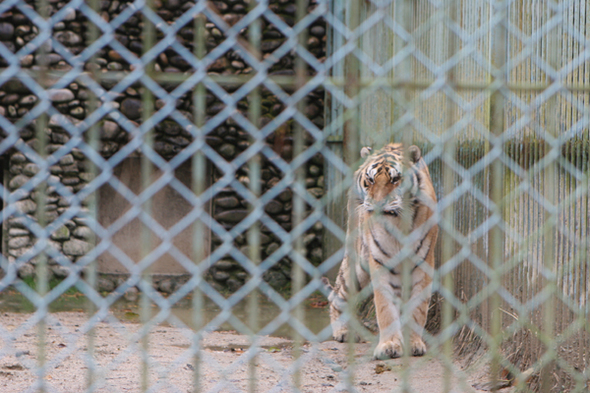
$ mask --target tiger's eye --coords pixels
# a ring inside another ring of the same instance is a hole
[[[399,182],[400,178],[401,180],[401,176],[399,175],[395,176],[391,181],[392,183],[396,183]]]

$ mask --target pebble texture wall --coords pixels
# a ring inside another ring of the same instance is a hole
[[[90,115],[91,93],[79,78],[63,88],[51,88],[57,80],[49,77],[44,87],[49,90],[53,105],[60,113],[49,118],[46,130],[48,141],[46,152],[59,157],[51,167],[50,182],[61,182],[73,193],[79,192],[92,180],[86,156],[75,147],[67,154],[60,154],[73,136],[61,126],[60,115],[76,126]],[[108,115],[98,122],[100,131],[100,154],[106,158],[111,157],[134,138],[133,131],[141,122],[143,108],[141,98],[145,88],[138,81],[116,94],[114,107],[128,119],[130,127],[124,127]],[[52,234],[51,245],[75,262],[93,247],[90,241],[92,234],[84,217],[88,210],[84,201],[78,213]],[[81,54],[88,45],[90,37],[90,23],[79,10],[69,9],[64,19],[53,26],[53,38],[74,55]],[[0,114],[13,123],[26,116],[38,102],[38,98],[19,79],[11,79],[0,85]],[[14,54],[38,36],[39,30],[20,10],[14,8],[0,15],[0,41]],[[229,118],[207,136],[207,143],[229,162],[249,146],[250,135]],[[171,118],[157,123],[154,134],[154,150],[168,161],[191,143],[191,135]],[[30,251],[36,240],[23,223],[23,215],[15,214],[5,221],[4,253],[12,263],[19,257]],[[213,199],[212,216],[228,230],[247,215],[248,205],[232,188],[227,188]],[[26,184],[40,169],[21,152],[14,148],[0,152],[8,164],[4,182],[11,192]],[[34,71],[45,65],[50,71],[67,72],[73,68],[48,39],[42,46],[43,51],[21,57],[21,68]],[[247,278],[247,273],[229,256],[215,263],[210,270],[208,279],[219,289],[236,290]],[[118,51],[108,44],[98,51],[92,61],[85,62],[86,73],[129,72],[134,69]],[[136,12],[117,29],[114,38],[136,56],[142,55],[143,16]],[[209,74],[230,75],[254,73],[235,50],[229,50],[209,67]],[[170,74],[191,74],[191,65],[169,47],[156,58],[155,71]],[[264,208],[286,231],[291,229],[291,191],[287,189]],[[210,6],[218,12],[226,23],[233,25],[247,12],[248,0],[211,1]],[[292,155],[292,121],[288,121],[266,140],[282,158],[288,161]],[[308,162],[306,184],[310,193],[319,198],[324,192],[323,159],[317,155]],[[177,0],[155,0],[155,8],[162,19],[171,24],[194,4]],[[69,208],[71,201],[55,192],[55,187],[49,186],[46,191],[46,221],[52,222]],[[265,59],[284,43],[285,37],[272,25],[263,19],[261,52]],[[316,265],[322,261],[322,227],[319,223],[304,237],[308,259]],[[320,21],[309,27],[308,42],[309,51],[320,60],[325,56],[325,27]],[[284,258],[265,274],[264,278],[276,288],[283,288],[290,280],[290,260]],[[319,127],[323,127],[323,90],[316,90],[309,95],[305,110],[306,116]],[[261,127],[284,110],[283,103],[268,91],[262,90]],[[100,2],[100,15],[106,21],[112,21],[130,5],[130,1],[104,0]],[[268,6],[289,25],[293,26],[295,6],[292,0],[275,0]],[[294,56],[288,54],[273,60],[269,75],[294,75]],[[262,164],[263,192],[278,182],[283,174],[264,158]],[[19,142],[36,149],[40,148],[35,131],[37,120],[33,119],[21,128]],[[34,221],[38,198],[35,191],[20,198],[17,209]],[[269,256],[280,247],[280,240],[263,226],[262,231],[262,258]],[[209,52],[226,39],[220,29],[207,20],[206,46]],[[162,291],[173,292],[187,277],[163,277],[154,278],[155,285]],[[206,111],[208,120],[224,109],[224,103],[209,90],[206,96]],[[193,52],[194,30],[192,21],[179,30],[176,40]],[[192,91],[177,99],[176,107],[189,120],[193,121]],[[104,276],[99,280],[101,289],[111,291],[125,278]],[[18,269],[22,278],[35,275],[35,257]],[[51,274],[58,278],[67,277],[69,269],[50,260]],[[47,13],[51,15],[66,6],[66,2],[49,0]],[[248,169],[245,165],[235,173],[241,183],[249,184]],[[235,238],[235,246],[247,253],[246,235]],[[244,98],[237,106],[247,117],[248,100]],[[119,82],[102,80],[100,84],[108,91]],[[211,164],[212,182],[223,174]],[[165,103],[156,99],[153,110],[157,112]],[[162,83],[163,88],[171,92],[178,85]],[[221,242],[213,235],[212,248]],[[9,64],[0,56],[0,68]],[[229,95],[237,88],[225,87]],[[309,137],[306,143],[310,144],[314,141]],[[242,34],[247,41],[247,31]],[[8,136],[4,130],[3,140]]]

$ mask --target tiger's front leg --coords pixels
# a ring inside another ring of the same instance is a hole
[[[328,297],[330,318],[333,338],[339,342],[347,342],[349,335],[347,322],[343,318],[343,313],[347,310],[349,297],[348,289],[352,285],[362,288],[368,281],[368,274],[356,268],[356,276],[357,280],[354,284],[350,282],[350,268],[355,268],[356,266],[349,266],[348,257],[345,256],[338,273],[334,287],[331,286],[328,279],[324,277],[322,281],[330,293]],[[360,336],[356,333],[353,338],[355,342],[360,342]]]
[[[422,338],[422,336],[427,320],[428,309],[430,302],[432,290],[432,278],[434,270],[430,263],[426,262],[412,270],[412,288],[410,302],[410,307],[412,310],[412,316],[413,326],[411,331],[410,340],[411,350],[413,356],[423,356],[426,352],[426,346]],[[432,257],[429,256],[432,264]]]
[[[400,321],[400,304],[399,291],[402,288],[391,281],[391,273],[370,258],[369,264],[374,295],[374,301],[379,332],[379,342],[374,351],[374,359],[380,359],[397,358],[402,356],[403,352],[401,324]]]

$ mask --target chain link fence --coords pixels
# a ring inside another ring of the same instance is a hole
[[[191,1],[167,0],[5,0],[0,3],[0,146],[2,213],[0,274],[0,392],[343,392],[477,392],[481,391],[586,392],[589,388],[590,319],[589,314],[590,260],[588,178],[590,156],[589,103],[588,1],[511,1],[245,0]],[[350,295],[360,306],[343,313],[349,327],[363,342],[333,342],[323,277],[334,278],[346,248],[347,196],[363,145],[378,148],[391,141],[418,145],[430,170],[438,201],[434,216],[440,230],[425,341],[428,348],[426,356],[373,361],[377,341],[371,286]]]

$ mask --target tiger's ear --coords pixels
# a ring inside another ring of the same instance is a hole
[[[372,148],[370,147],[363,147],[360,152],[360,155],[363,159],[370,155]]]
[[[409,157],[410,161],[414,164],[418,162],[421,158],[421,152],[418,146],[414,145],[413,145],[408,148]]]

